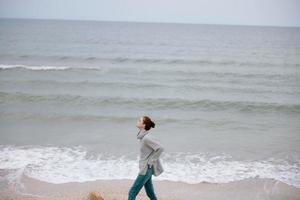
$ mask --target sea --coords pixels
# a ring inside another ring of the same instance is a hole
[[[300,27],[277,27],[195,24],[123,22],[25,19],[0,19],[0,164],[2,191],[9,185],[17,186],[22,176],[51,183],[85,182],[94,180],[135,179],[138,173],[139,141],[136,137],[138,130],[136,123],[141,116],[149,116],[157,125],[149,132],[165,149],[161,157],[164,172],[159,176],[153,176],[154,180],[180,181],[193,184],[202,182],[217,183],[225,183],[250,178],[270,178],[300,188]]]

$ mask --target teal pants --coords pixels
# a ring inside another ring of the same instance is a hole
[[[128,200],[135,200],[137,195],[143,186],[145,187],[145,190],[147,195],[150,199],[151,200],[157,200],[156,196],[154,192],[153,184],[152,183],[152,178],[153,170],[148,164],[148,168],[147,171],[145,175],[138,175],[128,193]]]

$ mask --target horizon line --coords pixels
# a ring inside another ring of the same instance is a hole
[[[160,24],[171,24],[190,25],[212,25],[231,26],[241,26],[260,27],[265,27],[284,28],[300,28],[300,24],[299,26],[292,26],[286,25],[288,26],[282,25],[269,25],[249,24],[232,24],[212,23],[204,23],[184,22],[172,22],[160,21],[162,22],[154,21],[129,21],[123,20],[125,21],[119,20],[111,20],[91,19],[73,19],[53,18],[36,18],[8,17],[0,17],[0,21],[2,19],[10,19],[15,20],[13,19],[22,20],[46,20],[65,21],[81,21],[104,22],[108,22],[127,23],[141,23]]]

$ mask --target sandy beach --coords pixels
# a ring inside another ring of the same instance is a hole
[[[249,178],[244,180],[227,183],[206,183],[190,184],[182,182],[168,181],[153,181],[158,199],[165,200],[183,200],[187,199],[192,200],[197,200],[201,199],[210,200],[215,200],[219,199],[228,200],[252,200],[256,199],[265,200],[300,200],[300,189],[272,179]],[[1,199],[8,200],[17,200],[21,199],[32,200],[40,200],[44,199],[51,200],[65,200],[74,199],[79,200],[88,199],[89,192],[94,192],[99,195],[100,195],[106,200],[126,200],[128,191],[134,180],[125,179],[121,180],[103,180],[91,181],[80,183],[75,182],[71,183],[57,184],[53,184],[40,181],[24,176],[23,175],[20,181],[22,187],[15,192],[16,188],[8,188],[0,193]],[[144,188],[143,187],[136,199],[143,200],[149,199],[146,194]]]

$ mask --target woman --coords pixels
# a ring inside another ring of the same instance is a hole
[[[143,116],[137,121],[136,127],[140,129],[136,138],[140,140],[140,145],[139,168],[139,172],[137,177],[133,184],[128,193],[128,200],[135,200],[137,195],[142,187],[145,186],[145,190],[148,197],[152,200],[158,200],[154,192],[152,181],[152,175],[157,176],[161,174],[164,170],[162,166],[161,162],[159,158],[164,149],[156,140],[154,140],[149,132],[150,129],[155,127],[155,123],[147,116]]]

